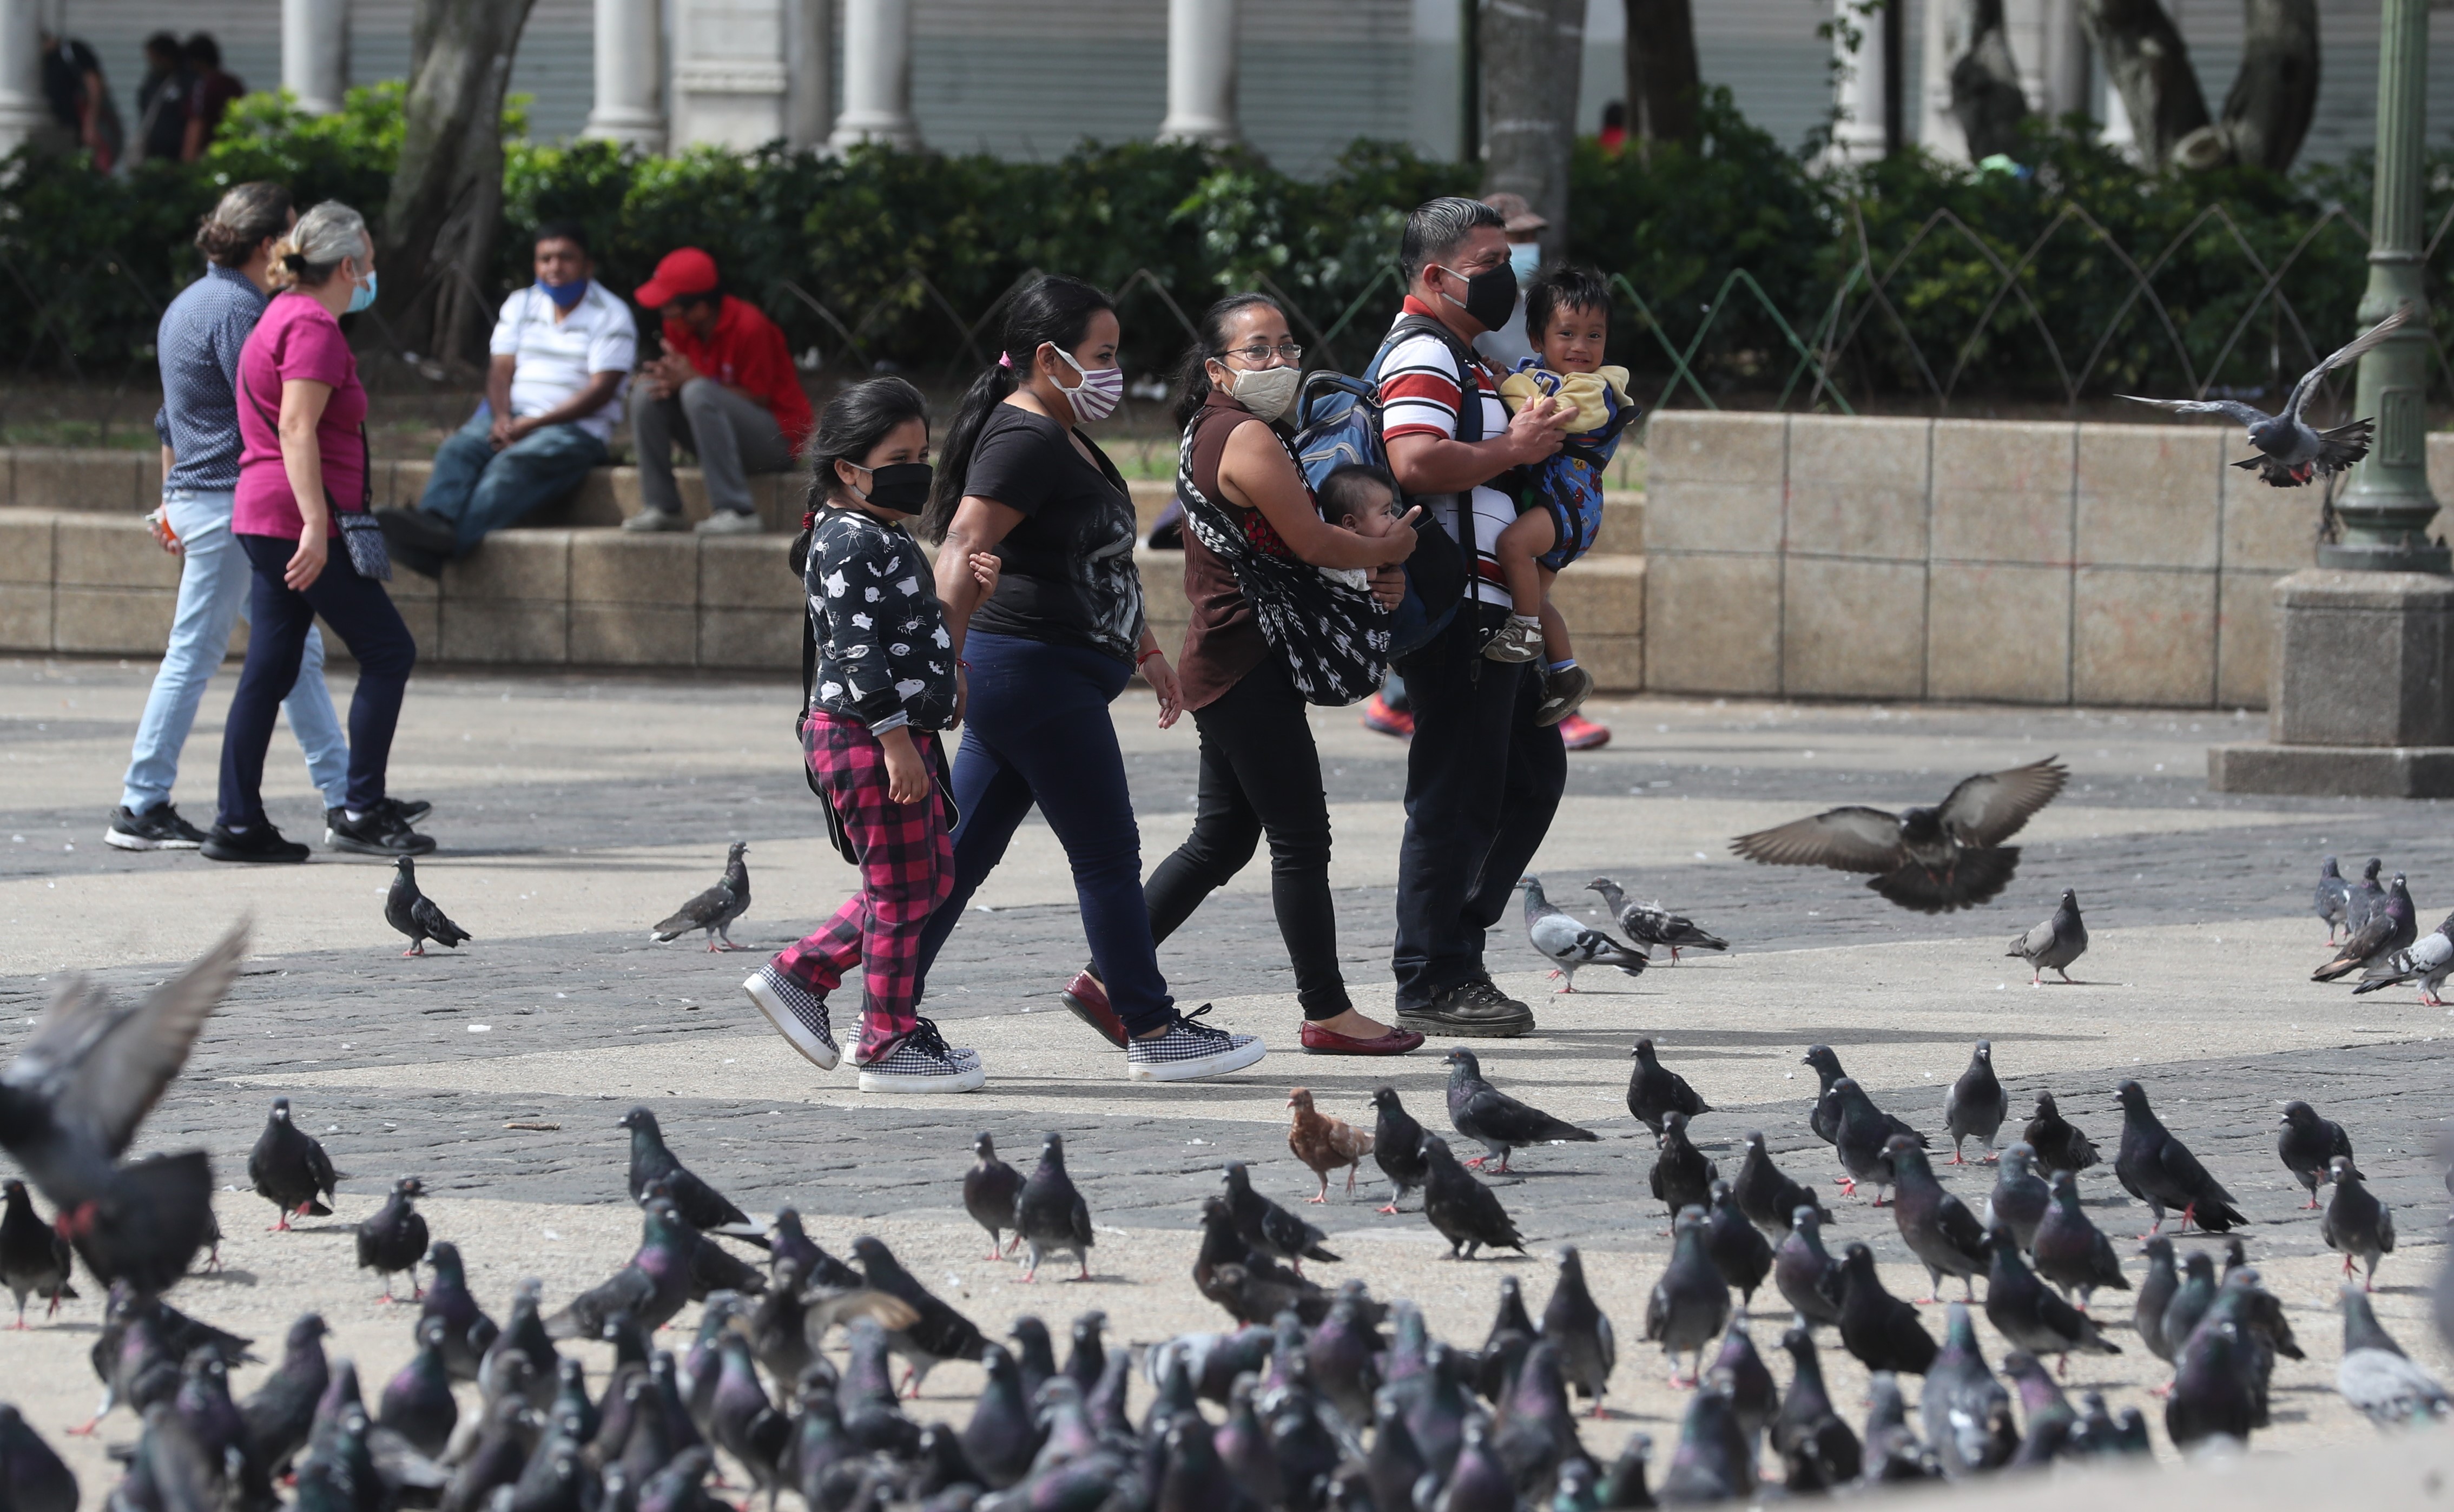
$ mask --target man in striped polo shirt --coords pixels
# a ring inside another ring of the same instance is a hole
[[[1378,373],[1385,445],[1392,472],[1428,524],[1447,532],[1468,554],[1467,593],[1449,627],[1399,664],[1416,716],[1406,794],[1408,819],[1400,853],[1394,965],[1399,1023],[1426,1033],[1496,1038],[1521,1036],[1535,1025],[1531,1009],[1495,987],[1481,958],[1485,932],[1504,915],[1522,871],[1543,839],[1563,786],[1566,760],[1559,731],[1535,722],[1542,680],[1520,665],[1487,661],[1481,648],[1508,615],[1510,599],[1495,555],[1496,540],[1517,513],[1510,474],[1560,451],[1570,413],[1547,399],[1509,415],[1498,393],[1498,376],[1471,349],[1475,338],[1509,320],[1519,293],[1501,213],[1479,200],[1447,196],[1419,206],[1408,218],[1399,252],[1409,290]]]

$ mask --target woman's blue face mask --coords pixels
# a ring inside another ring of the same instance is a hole
[[[377,293],[377,273],[371,270],[366,275],[363,284],[355,284],[345,312],[353,313],[362,312],[375,304]]]

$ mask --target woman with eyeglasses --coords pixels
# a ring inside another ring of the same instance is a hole
[[[1271,591],[1250,558],[1260,555],[1368,578],[1385,608],[1403,592],[1398,566],[1412,553],[1417,536],[1394,515],[1395,490],[1361,482],[1356,530],[1327,522],[1286,442],[1302,376],[1301,353],[1283,312],[1266,296],[1246,292],[1211,307],[1181,370],[1176,417],[1186,437],[1179,455],[1179,490],[1218,508],[1199,512],[1236,533],[1215,551],[1197,527],[1184,533],[1185,585],[1193,613],[1177,675],[1201,741],[1196,820],[1186,840],[1153,871],[1145,889],[1153,938],[1163,942],[1215,892],[1245,866],[1265,835],[1270,848],[1275,915],[1294,970],[1304,1051],[1317,1054],[1401,1055],[1421,1044],[1421,1035],[1377,1021],[1353,1007],[1338,964],[1335,910],[1328,874],[1331,830],[1320,767],[1299,682],[1312,679],[1290,635],[1277,646],[1265,634],[1252,595]],[[1075,993],[1098,987],[1095,975]]]

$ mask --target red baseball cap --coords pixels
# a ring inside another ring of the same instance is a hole
[[[656,309],[686,296],[714,292],[720,282],[716,263],[707,252],[695,248],[684,247],[668,253],[659,261],[650,281],[638,287],[634,297],[645,308]]]

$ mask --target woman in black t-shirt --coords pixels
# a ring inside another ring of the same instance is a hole
[[[959,661],[964,735],[952,773],[960,819],[954,836],[955,890],[932,917],[920,952],[922,980],[977,886],[996,865],[1019,822],[1036,806],[1066,851],[1098,980],[1078,977],[1064,1001],[1126,1054],[1129,1079],[1179,1080],[1225,1074],[1256,1063],[1266,1051],[1257,1038],[1216,1030],[1175,1009],[1157,961],[1142,891],[1138,833],[1109,709],[1138,665],[1158,697],[1162,729],[1182,712],[1179,682],[1149,629],[1132,553],[1137,529],[1129,493],[1113,465],[1077,427],[1106,417],[1122,395],[1118,322],[1107,296],[1078,280],[1050,275],[1016,292],[1006,312],[1001,357],[974,382],[948,434],[922,535],[941,542],[935,586]],[[964,564],[976,552],[995,552],[1003,567],[987,598]]]

